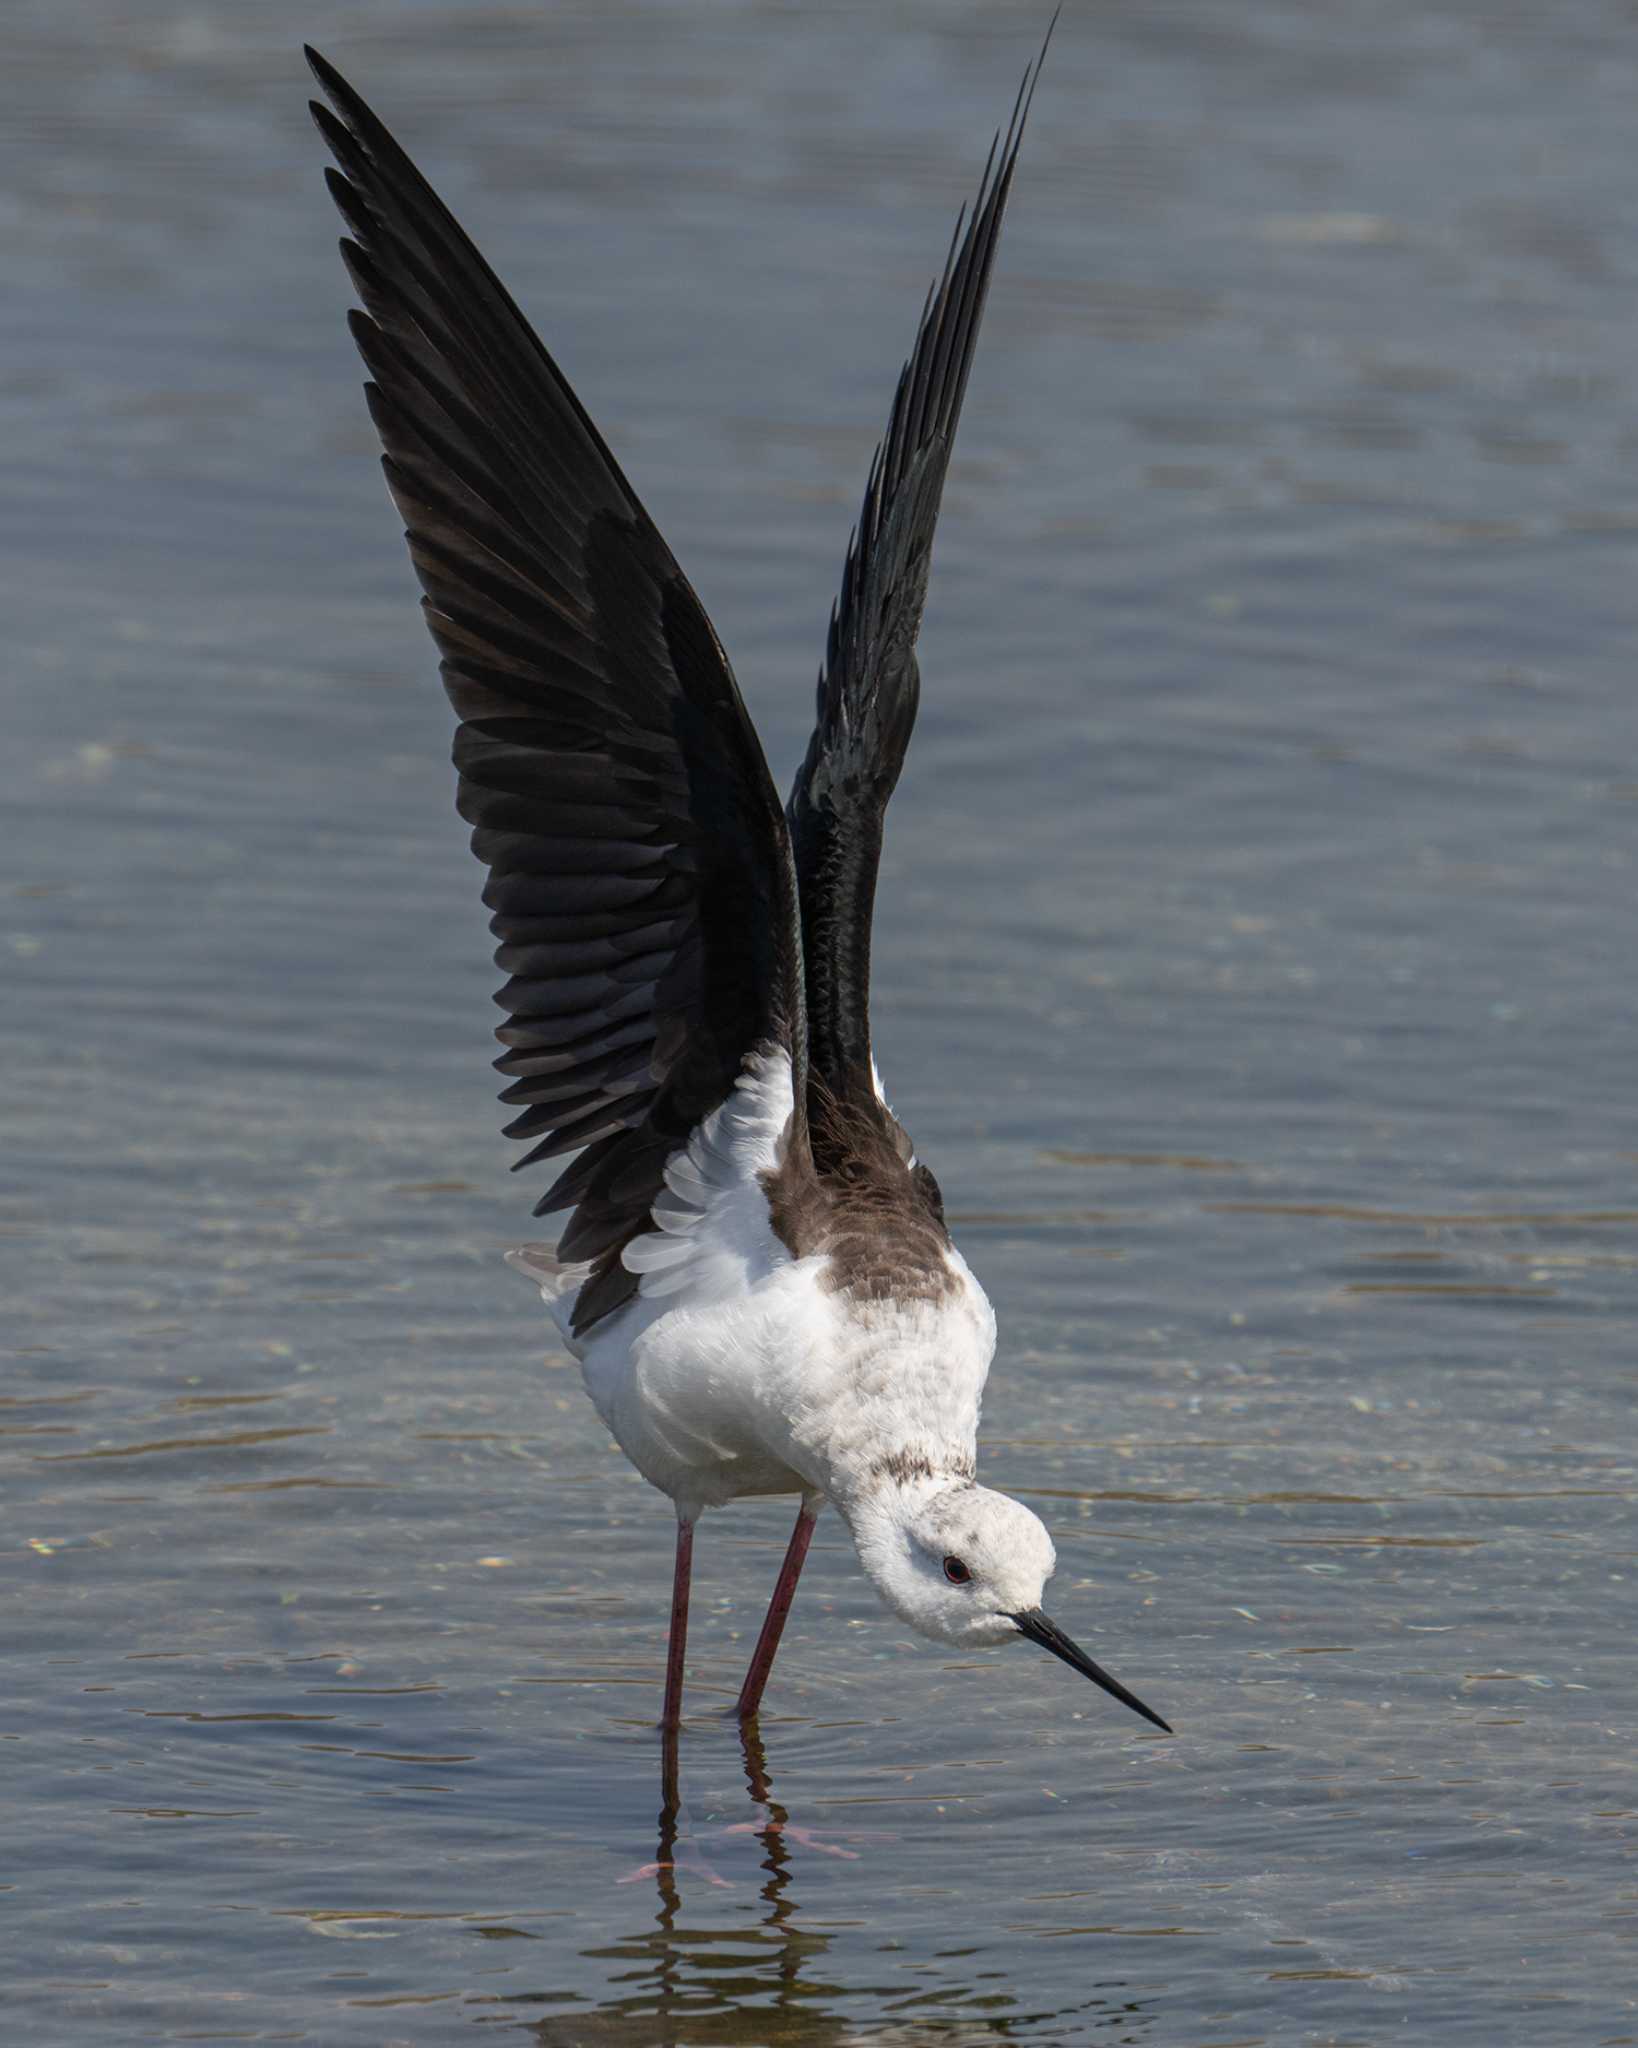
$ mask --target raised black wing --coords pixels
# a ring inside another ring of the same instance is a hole
[[[898,779],[919,702],[919,674],[914,651],[927,586],[934,530],[1005,208],[1041,57],[1026,72],[1008,129],[993,144],[972,212],[959,218],[943,273],[929,292],[910,358],[900,375],[885,439],[875,451],[858,526],[851,538],[818,685],[817,723],[787,806],[802,914],[815,1156],[820,1164],[825,1099],[867,1110],[876,1103],[868,1014],[871,922],[885,808]]]
[[[636,1290],[619,1252],[647,1223],[667,1158],[727,1095],[751,1050],[776,1045],[790,1056],[802,1105],[805,1059],[799,925],[788,834],[763,755],[726,658],[701,605],[577,399],[501,284],[384,126],[329,64],[309,49],[307,58],[336,113],[314,103],[314,117],[339,166],[328,185],[352,234],[341,250],[365,309],[349,319],[372,381],[365,386],[457,719],[458,806],[490,875],[484,895],[500,947],[504,1101],[523,1106],[506,1135],[540,1140],[517,1165],[578,1151],[535,1212],[574,1207],[558,1255],[596,1262],[575,1306],[583,1329]]]

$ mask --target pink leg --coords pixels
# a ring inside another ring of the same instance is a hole
[[[680,1724],[691,1570],[692,1522],[678,1519],[664,1702],[660,1727],[674,1732]]]
[[[742,1721],[757,1714],[816,1523],[817,1510],[804,1501],[787,1549],[753,1657],[737,1703],[736,1711]]]

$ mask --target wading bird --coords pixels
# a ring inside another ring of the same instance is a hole
[[[975,1483],[975,1431],[996,1335],[992,1308],[948,1234],[938,1185],[882,1096],[867,1019],[871,920],[883,822],[918,708],[917,637],[940,498],[1039,60],[1030,70],[925,305],[848,549],[819,679],[817,724],[784,812],[725,654],[694,592],[568,383],[487,264],[379,119],[326,61],[307,52],[330,108],[312,109],[337,165],[329,186],[350,232],[341,250],[362,303],[350,321],[457,725],[458,810],[473,827],[501,970],[503,1100],[520,1108],[506,1135],[538,1141],[519,1165],[575,1153],[535,1212],[573,1211],[556,1247],[510,1254],[541,1289],[599,1412],[633,1465],[675,1503],[678,1533],[662,1726],[680,1719],[693,1528],[701,1511],[745,1495],[798,1494],[801,1508],[737,1707],[757,1711],[821,1505],[834,1504],[885,1604],[920,1633],[962,1648],[1025,1639],[1044,1647],[1161,1729],[1167,1725],[1088,1657],[1040,1607],[1056,1558],[1046,1527],[1020,1502]]]

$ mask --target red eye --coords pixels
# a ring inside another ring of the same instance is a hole
[[[964,1584],[969,1582],[972,1576],[970,1570],[960,1558],[948,1554],[942,1561],[944,1574],[947,1580],[954,1584]]]

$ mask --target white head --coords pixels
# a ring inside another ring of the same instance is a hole
[[[1038,1642],[1161,1728],[1168,1726],[1085,1655],[1041,1610],[1042,1594],[1056,1564],[1053,1542],[1039,1517],[1010,1496],[963,1481],[903,1485],[887,1484],[845,1509],[862,1564],[886,1604],[914,1629],[938,1641],[964,1646],[992,1645],[1023,1638]]]

